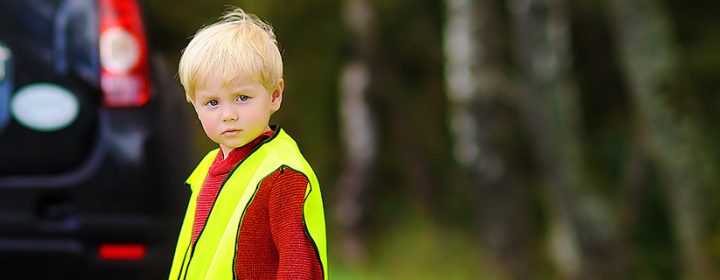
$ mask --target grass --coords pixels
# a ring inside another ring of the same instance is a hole
[[[411,279],[415,280],[432,279],[500,279],[500,277],[487,277],[493,274],[485,267],[478,246],[466,232],[416,220],[385,231],[368,244],[368,258],[363,265],[352,266],[337,258],[331,262],[330,273],[331,279],[344,280],[374,280],[391,279],[396,280]]]

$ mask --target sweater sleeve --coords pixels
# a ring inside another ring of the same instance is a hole
[[[279,260],[276,279],[323,279],[322,270],[316,249],[307,235],[303,220],[303,206],[308,180],[303,174],[289,168],[282,168],[273,174],[272,186],[268,204],[268,211],[271,228],[272,239],[277,249]]]

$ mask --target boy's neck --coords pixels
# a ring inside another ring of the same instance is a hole
[[[231,151],[235,149],[233,148],[228,148],[228,150],[225,149],[221,147],[220,152],[222,154],[222,158],[223,160],[227,159],[228,156]]]

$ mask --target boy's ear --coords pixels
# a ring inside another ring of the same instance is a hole
[[[277,85],[271,94],[271,108],[273,112],[277,111],[280,109],[282,101],[282,97],[284,88],[284,80],[280,78]]]

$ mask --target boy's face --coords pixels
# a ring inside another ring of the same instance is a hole
[[[284,83],[281,79],[274,91],[269,92],[263,84],[254,79],[241,76],[228,82],[223,82],[220,75],[210,75],[204,86],[197,87],[193,104],[205,132],[211,140],[219,144],[224,156],[227,156],[232,149],[245,145],[269,129],[270,116],[280,108]]]

